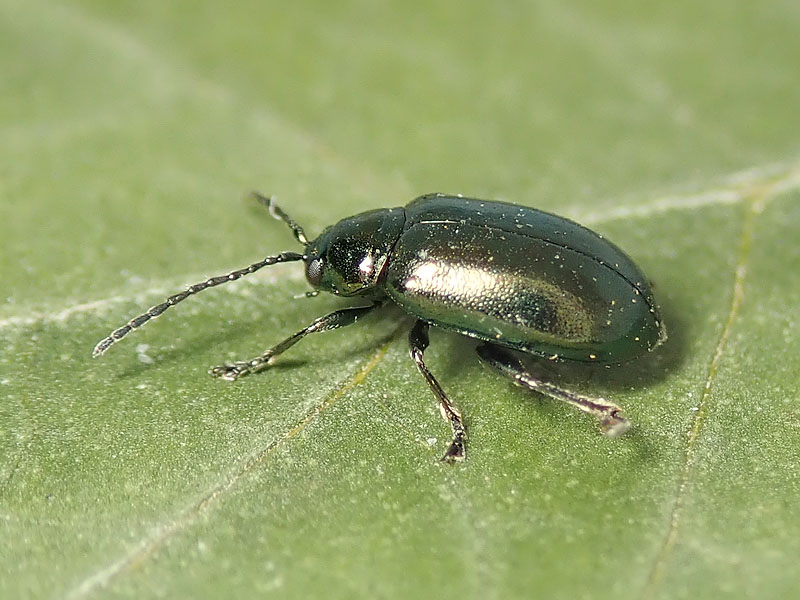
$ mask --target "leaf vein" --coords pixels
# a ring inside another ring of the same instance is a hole
[[[116,560],[87,577],[64,596],[70,599],[85,598],[100,588],[106,587],[119,577],[131,571],[153,556],[162,546],[193,523],[197,517],[206,512],[244,477],[274,454],[275,450],[295,437],[339,399],[362,382],[366,377],[382,360],[401,329],[399,326],[389,338],[367,362],[341,386],[312,407],[298,420],[281,435],[275,438],[262,448],[249,456],[240,466],[211,488],[195,503],[173,519],[153,527],[144,538],[134,545],[133,549]]]
[[[647,578],[642,594],[642,598],[652,598],[664,577],[669,559],[677,543],[682,519],[687,491],[690,485],[695,465],[698,441],[711,410],[711,394],[721,361],[744,299],[744,283],[747,276],[756,222],[769,200],[787,188],[783,178],[773,183],[758,185],[744,192],[747,202],[745,209],[740,237],[738,257],[734,270],[730,305],[727,317],[710,362],[701,397],[688,431],[686,445],[675,494],[666,531]]]

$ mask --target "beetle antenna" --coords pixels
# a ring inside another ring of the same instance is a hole
[[[283,252],[278,255],[268,257],[245,268],[233,271],[227,274],[210,278],[190,286],[180,293],[170,296],[163,302],[152,307],[142,314],[132,319],[126,324],[112,332],[109,336],[98,342],[93,351],[93,357],[98,357],[107,351],[110,346],[124,337],[132,331],[140,327],[150,320],[160,315],[170,307],[180,303],[188,297],[208,288],[217,286],[240,278],[255,272],[264,267],[279,263],[303,260],[303,255],[292,252]]]
[[[255,199],[268,208],[271,216],[286,223],[292,230],[295,237],[302,245],[308,245],[308,240],[304,232],[303,228],[287,215],[274,201],[274,196],[267,197],[256,190],[250,194]]]

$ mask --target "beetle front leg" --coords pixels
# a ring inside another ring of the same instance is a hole
[[[336,311],[316,319],[309,325],[258,356],[248,360],[216,366],[209,370],[209,374],[229,381],[233,381],[245,375],[259,371],[267,367],[272,359],[287,350],[308,334],[327,331],[353,324],[360,318],[381,304],[377,303],[366,307],[352,307]]]
[[[630,427],[630,422],[624,416],[620,407],[606,399],[586,396],[559,387],[552,383],[545,381],[531,373],[519,359],[506,349],[489,343],[485,343],[477,346],[477,352],[480,358],[503,374],[513,379],[516,384],[558,400],[566,402],[598,418],[604,434],[609,437],[615,437],[626,432]]]
[[[441,460],[450,462],[463,461],[465,456],[466,430],[464,426],[461,414],[457,407],[452,404],[438,382],[424,363],[423,356],[425,349],[429,346],[428,323],[418,320],[409,334],[410,353],[421,373],[425,378],[429,386],[439,401],[440,409],[443,417],[451,426],[453,438],[451,443]]]

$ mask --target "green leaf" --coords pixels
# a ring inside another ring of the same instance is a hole
[[[674,2],[658,8],[619,2],[415,3],[336,2],[235,3],[6,0],[0,4],[0,240],[0,598],[210,597],[369,598],[785,598],[800,588],[800,402],[800,250],[799,13],[795,3]],[[335,298],[293,299],[307,288],[298,265],[280,265],[187,301],[93,361],[90,350],[111,329],[189,283],[297,246],[287,229],[241,197],[253,187],[275,195],[311,236],[342,217],[370,208],[401,205],[430,190],[509,200],[564,214],[593,227],[627,250],[653,279],[671,337],[654,355],[620,368],[546,367],[576,390],[615,399],[636,425],[624,438],[605,440],[587,416],[514,387],[480,365],[467,341],[434,330],[428,364],[467,417],[470,459],[457,467],[438,463],[450,433],[406,351],[407,320],[397,310],[371,316],[352,328],[306,339],[266,372],[229,384],[207,377],[207,366],[256,354],[340,303]]]

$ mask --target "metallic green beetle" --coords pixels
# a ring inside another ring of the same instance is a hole
[[[358,296],[370,304],[345,308],[321,317],[256,358],[211,368],[211,375],[232,381],[267,367],[272,360],[307,335],[348,325],[389,300],[417,319],[409,335],[411,356],[438,400],[443,415],[452,427],[452,440],[442,460],[457,461],[465,458],[466,432],[461,415],[425,364],[422,356],[429,343],[428,331],[431,324],[481,341],[476,350],[480,358],[522,386],[573,405],[599,418],[605,434],[615,436],[627,430],[629,423],[618,406],[605,399],[586,396],[558,387],[533,374],[513,351],[559,360],[611,363],[625,362],[658,347],[667,335],[649,284],[640,270],[624,252],[598,234],[563,217],[508,203],[437,194],[424,195],[404,207],[375,210],[349,217],[328,228],[316,239],[309,242],[302,228],[268,198],[256,193],[254,197],[268,206],[272,215],[288,224],[304,249],[304,253],[283,252],[242,269],[195,284],[129,321],[97,344],[93,356],[102,355],[111,345],[152,318],[199,291],[231,281],[274,263],[303,260],[312,296],[322,291],[345,297]]]

